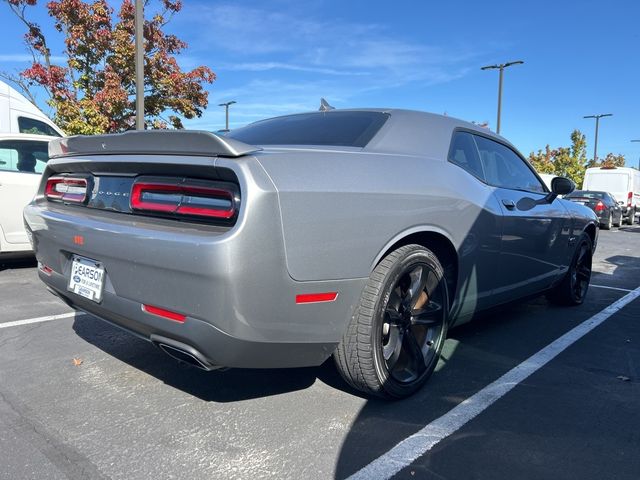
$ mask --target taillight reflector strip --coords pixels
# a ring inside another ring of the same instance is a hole
[[[295,297],[296,304],[320,303],[323,302],[332,302],[336,300],[338,296],[338,292],[325,292],[321,293],[300,294]]]
[[[150,305],[142,304],[142,310],[148,313],[168,319],[182,323],[186,320],[186,315],[175,312],[158,307]]]
[[[130,200],[131,208],[135,210],[227,219],[233,218],[236,211],[234,195],[232,191],[219,188],[205,187],[186,184],[178,184],[139,182],[133,185]]]
[[[48,179],[45,188],[45,195],[47,199],[76,203],[83,203],[87,197],[87,181],[85,178],[53,176]]]

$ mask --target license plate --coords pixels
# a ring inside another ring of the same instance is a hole
[[[74,256],[73,258],[69,282],[68,286],[68,290],[93,301],[99,303],[102,298],[104,275],[104,269],[99,262],[79,256]]]

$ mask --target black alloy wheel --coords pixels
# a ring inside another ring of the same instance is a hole
[[[438,359],[437,344],[441,339],[446,320],[444,316],[446,310],[443,306],[446,296],[443,291],[443,284],[432,267],[425,263],[418,263],[413,265],[402,274],[392,289],[384,311],[381,342],[385,364],[390,376],[399,383],[408,384],[419,381],[430,370],[432,365]]]
[[[593,251],[591,238],[587,234],[583,233],[580,237],[568,271],[562,282],[547,293],[548,300],[561,305],[579,305],[583,303],[587,293],[590,281],[592,270],[592,259]]]
[[[583,242],[580,246],[576,258],[575,263],[571,271],[571,282],[573,295],[577,303],[582,303],[586,295],[590,281],[592,269],[592,254],[590,246],[587,242]]]
[[[422,245],[410,244],[398,248],[384,257],[370,275],[355,312],[334,355],[335,362],[343,378],[353,387],[369,394],[387,398],[404,398],[414,393],[425,383],[436,368],[446,337],[449,315],[449,295],[442,265],[434,253]]]

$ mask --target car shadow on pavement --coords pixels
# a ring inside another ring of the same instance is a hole
[[[0,271],[11,269],[28,268],[33,268],[37,266],[37,262],[35,257],[31,256],[25,257],[12,257],[0,255]]]
[[[512,304],[478,314],[473,321],[450,331],[436,372],[423,389],[407,399],[397,401],[369,400],[362,408],[345,438],[336,464],[335,479],[347,478],[389,450],[400,442],[443,415],[557,338],[595,313],[621,294],[614,292],[601,290],[588,294],[597,301],[574,308],[554,306],[543,297],[538,297],[525,302]]]
[[[231,402],[282,394],[306,389],[313,385],[318,378],[328,385],[354,393],[341,378],[333,366],[332,358],[319,367],[285,369],[232,369],[207,372],[180,362],[168,356],[150,343],[112,325],[89,315],[84,315],[74,319],[73,330],[84,340],[117,359],[160,380],[166,384],[205,401],[222,402]]]

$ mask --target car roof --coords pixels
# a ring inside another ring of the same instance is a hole
[[[428,156],[436,158],[447,158],[453,130],[459,128],[492,138],[505,144],[515,149],[513,145],[505,139],[490,130],[454,117],[421,111],[395,108],[350,108],[348,109],[337,109],[321,112],[316,111],[291,114],[273,118],[285,118],[299,115],[318,114],[330,115],[334,113],[345,112],[376,112],[388,114],[389,118],[363,150],[369,152],[389,153]]]

